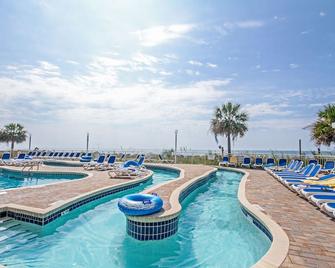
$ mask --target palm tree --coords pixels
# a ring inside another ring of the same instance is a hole
[[[27,137],[27,132],[21,124],[15,123],[11,123],[5,126],[4,127],[4,128],[0,130],[0,142],[4,142],[12,144],[11,145],[11,155],[13,155],[14,147],[15,143],[21,143],[25,141]]]
[[[227,137],[228,147],[228,154],[231,154],[231,138],[234,142],[234,140],[239,137],[243,137],[248,130],[247,123],[248,119],[248,115],[246,112],[242,112],[240,108],[241,108],[240,104],[234,104],[230,102],[222,105],[222,107],[216,107],[214,112],[214,116],[210,124],[210,130],[214,135],[216,142],[218,142],[218,136],[223,136]]]
[[[314,140],[317,145],[325,145],[330,147],[331,143],[335,142],[335,128],[334,130],[333,125],[335,122],[335,104],[331,104],[324,106],[323,110],[319,111],[317,121],[313,124],[310,126],[311,130],[311,136],[312,140]]]

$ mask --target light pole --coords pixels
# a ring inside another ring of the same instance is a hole
[[[88,153],[89,145],[89,141],[90,137],[88,132],[87,134],[86,141],[86,153]]]
[[[178,134],[178,130],[175,130],[175,152],[174,159],[175,157],[174,161],[176,165],[177,162],[177,144]]]
[[[28,148],[29,152],[31,150],[32,140],[32,136],[30,132],[29,134],[29,143]]]

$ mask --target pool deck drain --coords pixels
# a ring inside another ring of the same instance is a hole
[[[327,267],[335,267],[335,222],[329,217],[321,212],[315,207],[289,190],[271,176],[264,171],[260,170],[247,170],[249,176],[246,185],[246,196],[250,203],[261,206],[266,214],[279,224],[287,234],[290,242],[288,255],[281,267],[316,267],[320,268]]]

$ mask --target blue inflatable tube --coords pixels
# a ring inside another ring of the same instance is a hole
[[[131,216],[136,216],[149,215],[157,212],[161,209],[163,205],[163,201],[160,197],[156,195],[146,194],[132,194],[125,196],[119,200],[118,205],[119,209],[126,215]]]

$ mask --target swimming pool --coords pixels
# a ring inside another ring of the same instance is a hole
[[[131,190],[101,199],[86,205],[56,220],[43,228],[38,227],[12,221],[7,224],[10,228],[0,231],[0,263],[15,267],[249,267],[264,255],[270,246],[270,240],[258,229],[248,221],[242,213],[237,198],[237,191],[241,176],[237,173],[222,171],[216,172],[216,177],[190,194],[183,202],[183,211],[180,218],[178,234],[164,240],[140,242],[126,235],[125,218],[117,208],[118,198],[126,194],[144,189],[155,184],[175,178],[177,174],[171,171],[155,169],[153,181]]]
[[[30,172],[12,171],[7,170],[3,169],[0,169],[0,190],[3,189],[18,188],[28,186],[43,185],[52,183],[65,181],[79,179],[83,178],[88,175],[83,174],[67,173],[62,174],[62,173],[53,174],[49,173],[34,173]]]

